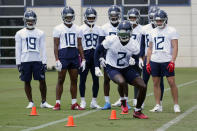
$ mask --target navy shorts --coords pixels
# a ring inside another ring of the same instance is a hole
[[[35,80],[44,80],[45,78],[45,72],[43,68],[42,62],[24,62],[22,63],[21,64],[21,70],[20,79],[23,81],[30,82],[32,79],[32,74],[34,79]]]
[[[62,69],[78,69],[79,67],[79,60],[78,55],[76,58],[70,59],[59,59],[62,65]]]
[[[154,77],[160,77],[164,76],[168,77],[176,75],[175,74],[174,70],[173,72],[169,72],[169,69],[168,71],[167,67],[170,62],[159,63],[150,61],[151,71],[151,75]]]
[[[111,80],[114,80],[114,78],[117,74],[121,74],[125,79],[127,83],[131,84],[134,79],[140,76],[138,72],[133,68],[131,66],[121,69],[113,67],[109,65],[106,66],[106,71],[108,75]]]

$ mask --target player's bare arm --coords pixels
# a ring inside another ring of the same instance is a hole
[[[85,59],[82,45],[81,38],[76,39],[78,40],[78,48],[80,56],[82,60]]]
[[[54,37],[54,53],[56,61],[59,60],[58,55],[58,50],[60,39],[56,37]]]
[[[171,40],[171,41],[173,49],[172,54],[172,61],[175,62],[178,52],[178,39],[175,39]]]
[[[149,42],[149,47],[147,51],[147,64],[151,63],[150,62],[150,60],[152,52],[152,42]]]

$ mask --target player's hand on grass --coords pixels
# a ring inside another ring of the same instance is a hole
[[[139,58],[139,68],[142,69],[144,65],[144,63],[142,58]]]
[[[62,65],[60,61],[58,59],[56,62],[56,67],[55,65],[56,70],[60,72],[62,68]]]
[[[99,67],[95,67],[95,75],[99,77],[99,76],[103,76],[102,72]]]
[[[102,57],[99,59],[100,63],[101,68],[102,67],[106,67],[106,62],[104,58]]]
[[[131,57],[130,56],[129,63],[131,65],[135,65],[135,59]]]
[[[146,69],[149,75],[150,73],[151,75],[151,67],[149,62],[147,65],[146,63]]]
[[[169,72],[173,72],[175,68],[175,64],[172,60],[168,65],[167,68],[169,71]]]
[[[84,58],[81,63],[82,73],[85,69],[86,65],[86,60]]]

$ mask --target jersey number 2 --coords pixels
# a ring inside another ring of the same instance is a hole
[[[118,57],[117,62],[117,66],[124,66],[124,63],[120,63],[122,62],[120,61],[126,57],[126,53],[124,52],[118,52],[119,59]]]

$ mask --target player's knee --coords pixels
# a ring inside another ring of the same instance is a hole
[[[64,78],[63,80],[60,76],[58,79],[58,84],[63,85],[64,81]]]
[[[119,82],[118,82],[120,87],[126,86],[126,82],[123,80],[119,80]]]

